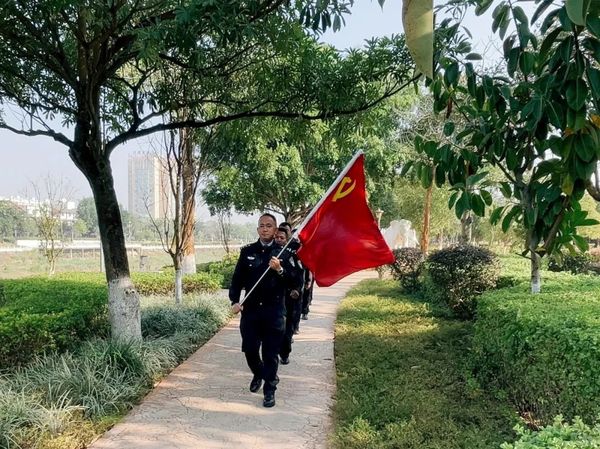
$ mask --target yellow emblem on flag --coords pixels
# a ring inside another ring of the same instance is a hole
[[[334,202],[345,197],[351,193],[354,189],[356,185],[356,180],[353,181],[350,177],[344,177],[341,182],[332,200]],[[344,190],[344,189],[348,183],[352,184]]]

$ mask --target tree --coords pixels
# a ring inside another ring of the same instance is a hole
[[[93,196],[84,198],[78,203],[76,215],[77,219],[84,225],[81,230],[84,237],[96,237],[98,230],[98,220]]]
[[[521,223],[526,232],[524,254],[531,259],[531,290],[537,294],[541,289],[540,258],[564,248],[571,251],[587,249],[587,241],[577,233],[577,227],[596,224],[579,205],[597,164],[600,145],[600,102],[600,71],[597,67],[600,55],[595,49],[600,48],[600,17],[588,11],[589,2],[568,1],[548,11],[553,2],[546,0],[537,0],[538,8],[530,22],[522,8],[509,1],[476,0],[476,13],[481,14],[495,3],[493,31],[497,31],[502,39],[506,69],[505,77],[478,73],[470,60],[480,57],[470,53],[470,45],[456,46],[455,57],[445,57],[443,76],[431,82],[437,111],[458,113],[467,125],[456,130],[455,139],[457,151],[453,152],[449,144],[442,145],[430,144],[431,152],[444,170],[443,177],[458,191],[454,198],[457,214],[469,210],[482,217],[493,201],[489,190],[469,191],[468,186],[481,182],[487,175],[486,166],[490,165],[501,170],[506,180],[500,184],[500,190],[507,200],[507,204],[494,210],[490,217],[493,223],[502,220],[502,230],[507,231],[513,222]],[[543,17],[539,37],[533,34],[529,27]],[[455,133],[454,126],[448,122],[448,135]],[[507,34],[511,22],[516,30]],[[464,37],[457,37],[457,41],[465,42]]]
[[[63,222],[66,218],[66,214],[68,209],[68,203],[72,196],[73,192],[72,188],[61,180],[56,180],[48,174],[42,181],[32,183],[32,189],[35,202],[35,209],[33,217],[37,228],[40,241],[40,248],[48,264],[48,275],[52,277],[55,273],[56,262],[63,252],[64,248],[64,243]]]
[[[27,235],[33,235],[33,231],[30,223],[30,219],[27,215],[26,211],[17,205],[10,201],[2,200],[0,203],[0,239],[9,242],[15,242],[17,238]]]
[[[370,191],[377,191],[377,196],[386,188],[399,163],[400,154],[395,136],[399,111],[407,103],[402,99],[393,98],[373,109],[350,118],[340,118],[319,123],[303,121],[287,122],[275,119],[241,123],[235,127],[223,128],[221,135],[221,145],[229,150],[231,158],[208,184],[203,193],[206,203],[212,208],[212,212],[234,208],[239,212],[246,213],[265,210],[283,215],[284,220],[296,225],[309,212],[357,149],[362,148],[367,155],[366,168]]]
[[[3,2],[0,6],[0,98],[7,107],[17,107],[28,117],[17,124],[6,120],[0,121],[0,128],[30,136],[47,136],[65,145],[72,160],[89,181],[94,196],[105,262],[112,337],[120,339],[140,339],[139,297],[131,281],[121,216],[115,192],[110,162],[110,154],[122,143],[157,132],[182,128],[201,128],[245,118],[276,116],[284,118],[320,119],[364,110],[402,89],[409,79],[412,69],[408,63],[402,39],[394,38],[372,43],[366,51],[353,51],[345,56],[318,44],[311,34],[313,30],[339,27],[351,1],[312,1],[253,0],[241,3],[236,0],[175,2],[166,0],[129,2],[119,1],[46,0],[35,2]],[[186,110],[185,118],[167,123],[159,119],[170,113]],[[65,134],[57,122],[73,127],[71,136]],[[176,81],[168,75],[177,72]]]

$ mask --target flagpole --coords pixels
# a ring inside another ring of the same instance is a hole
[[[354,163],[360,156],[364,154],[363,150],[358,150],[342,171],[328,189],[316,205],[312,209],[310,213],[305,218],[301,224],[297,228],[293,235],[288,240],[288,241],[276,257],[279,258],[292,241],[314,215],[319,208],[325,201],[334,189],[348,172]],[[263,273],[259,279],[238,303],[241,306],[268,272],[272,268],[268,267]]]

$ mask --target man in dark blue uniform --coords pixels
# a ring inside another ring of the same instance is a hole
[[[287,250],[280,254],[282,247],[275,243],[274,238],[277,228],[276,218],[270,214],[263,214],[259,219],[257,231],[259,236],[259,241],[242,248],[232,279],[229,295],[234,313],[242,312],[240,327],[242,339],[242,349],[253,375],[249,391],[258,392],[264,379],[264,407],[271,407],[275,405],[275,391],[279,379],[277,375],[279,354],[285,330],[285,301],[286,289],[298,284],[299,272],[292,262],[292,254]],[[267,269],[268,272],[244,301],[243,305],[239,304],[242,288],[248,293]],[[262,345],[262,360],[260,353]]]

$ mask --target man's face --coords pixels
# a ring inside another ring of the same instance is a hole
[[[284,247],[287,242],[287,237],[285,232],[281,231],[277,231],[275,238],[276,243]]]
[[[264,216],[259,219],[257,231],[260,239],[265,242],[270,242],[274,237],[277,230],[276,222],[272,218],[268,216]]]

